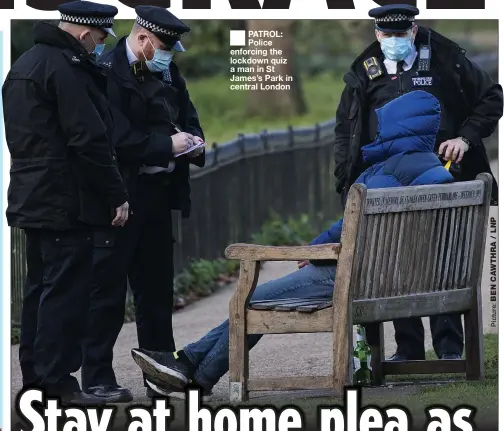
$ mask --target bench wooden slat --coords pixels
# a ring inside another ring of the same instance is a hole
[[[442,281],[439,290],[448,290],[448,279],[450,267],[452,266],[453,256],[454,254],[452,248],[454,241],[454,229],[456,225],[456,221],[455,218],[456,214],[455,211],[457,210],[452,208],[448,210],[449,214],[449,223],[447,233],[447,242],[445,254],[444,266],[442,276]]]
[[[426,269],[425,261],[427,260],[427,256],[429,245],[427,241],[429,234],[428,228],[430,219],[432,218],[428,211],[421,211],[418,217],[419,219],[419,225],[418,237],[415,242],[416,247],[415,250],[415,261],[412,265],[412,278],[411,285],[414,286],[425,286],[421,281]],[[422,269],[421,271],[415,270],[415,265]]]
[[[433,280],[435,270],[435,266],[437,262],[435,252],[436,248],[436,244],[435,239],[438,235],[439,210],[435,210],[429,218],[429,234],[428,243],[426,249],[426,261],[425,270],[422,277],[420,282],[425,286],[432,288]]]
[[[448,230],[449,218],[448,220],[449,213],[449,209],[443,209],[442,212],[441,222],[442,224],[441,233],[437,241],[438,248],[437,252],[438,260],[437,258],[438,265],[437,265],[435,278],[433,287],[431,285],[431,291],[434,292],[439,290],[439,286],[441,282],[442,273],[444,266],[444,256],[447,228]]]
[[[371,219],[366,219],[366,223],[361,228],[361,233],[362,231],[360,242],[361,242],[358,247],[360,251],[359,255],[360,261],[359,270],[356,277],[358,277],[358,281],[355,286],[357,294],[353,296],[356,298],[360,298],[365,296],[365,274],[367,273],[367,269],[369,261],[369,246],[370,236],[368,233],[369,226],[371,222]]]
[[[468,257],[467,278],[466,282],[469,283],[472,281],[473,275],[473,268],[476,264],[476,268],[479,264],[481,259],[483,262],[483,256],[478,256],[474,257],[474,244],[480,239],[476,237],[477,233],[477,229],[473,228],[471,238],[469,242],[468,251]],[[472,208],[473,218],[473,227],[478,225],[480,216],[478,208],[474,207]],[[480,275],[476,274],[476,278]],[[486,235],[486,231],[484,234]]]
[[[464,249],[463,254],[462,260],[461,277],[461,284],[465,284],[467,282],[467,278],[469,274],[469,259],[471,244],[471,235],[466,235],[463,248]],[[467,218],[466,229],[470,232],[473,230],[475,221],[475,212],[473,208],[469,208],[467,212]]]
[[[332,376],[304,376],[300,377],[263,378],[251,379],[249,381],[249,390],[254,391],[264,391],[287,390],[331,389],[333,386],[333,381]]]
[[[458,290],[423,293],[405,296],[384,298],[378,298],[370,300],[357,300],[353,302],[353,312],[354,324],[390,321],[389,320],[413,317],[421,317],[465,311],[469,309],[472,302],[473,292],[471,288],[467,288]]]
[[[388,321],[395,319],[413,317],[420,317],[466,311],[471,305],[473,293],[471,288],[452,291],[446,291],[412,295],[401,297],[395,297],[359,300],[353,301],[353,324],[371,323]],[[249,310],[247,314],[247,332],[253,334],[279,334],[292,332],[294,326],[297,333],[330,332],[332,327],[332,309],[328,307],[312,313],[306,313],[295,311],[257,310]]]
[[[298,306],[295,311],[306,313],[311,313],[328,308],[329,308],[333,306],[332,301],[328,301],[322,303],[318,305],[302,306]]]
[[[466,373],[466,364],[465,360],[428,360],[426,361],[383,361],[382,366],[383,374],[388,375],[415,374],[425,374],[448,373]]]
[[[446,285],[448,290],[458,287],[458,281],[457,277],[455,273],[455,269],[461,252],[460,241],[460,237],[463,236],[463,232],[461,232],[461,212],[462,208],[456,208],[454,217],[453,238],[453,254],[450,260],[450,264],[448,272],[448,276]]]
[[[252,334],[273,334],[298,333],[305,333],[328,332],[332,332],[333,316],[332,307],[312,313],[307,313],[294,311],[292,312],[284,312],[268,310],[248,310],[246,323],[247,327],[247,333]]]
[[[254,310],[262,310],[279,311],[288,312],[293,311],[312,312],[333,306],[332,305],[332,300],[322,299],[315,300],[311,299],[304,300],[300,299],[289,299],[291,300],[278,301],[277,303],[273,302],[257,302],[253,304],[250,304],[249,309]]]
[[[454,275],[453,286],[463,285],[463,273],[462,275],[461,270],[463,259],[465,238],[469,236],[466,232],[467,226],[467,222],[468,212],[470,208],[462,208],[461,211],[460,224],[459,233],[459,237],[457,247],[459,251],[457,257],[454,267]]]
[[[299,307],[304,307],[311,310],[316,311],[317,307],[326,303],[328,302],[326,301],[315,302],[311,301],[306,301],[304,302],[300,302],[296,304],[288,305],[280,305],[275,307],[273,311],[297,311]],[[331,304],[332,306],[332,302],[331,300]]]
[[[392,279],[392,287],[391,294],[400,291],[400,286],[402,282],[402,274],[400,270],[402,261],[403,247],[404,238],[405,234],[405,225],[406,221],[405,218],[405,214],[399,214],[399,230],[397,240],[397,248],[395,261],[394,272],[394,276]]]
[[[312,260],[337,260],[341,248],[341,244],[329,244],[306,246],[265,246],[249,244],[234,244],[227,247],[225,251],[225,258],[237,260],[260,261],[289,261]]]
[[[249,305],[249,309],[264,310],[272,310],[274,309],[278,311],[283,310],[293,310],[297,308],[295,307],[306,305],[304,306],[316,305],[327,302],[327,299],[319,298],[285,298],[281,299],[277,299],[260,301],[251,301]]]
[[[365,274],[363,274],[365,280],[364,293],[363,298],[372,298],[372,287],[374,283],[373,277],[374,275],[374,269],[376,265],[377,248],[379,233],[380,215],[377,215],[371,218],[370,228],[368,231],[370,240],[367,245],[368,252],[367,250],[366,264],[367,268]]]
[[[399,295],[406,295],[410,294],[411,288],[410,281],[412,273],[410,269],[412,261],[414,258],[414,252],[415,242],[419,240],[416,235],[418,227],[416,221],[417,212],[408,212],[403,215],[406,219],[405,231],[403,239],[403,244],[401,258],[401,268],[400,270],[402,282],[400,285]]]
[[[480,205],[484,202],[484,182],[481,180],[474,181],[463,182],[441,185],[431,185],[411,187],[401,187],[390,189],[375,189],[367,190],[367,194],[364,207],[365,214],[371,214],[414,211]]]
[[[393,225],[391,235],[391,247],[389,256],[386,283],[381,291],[385,297],[392,296],[393,279],[395,278],[395,272],[397,269],[397,256],[398,238],[400,230],[400,214],[395,213],[387,215],[393,219]]]
[[[378,285],[378,292],[383,292],[386,286],[388,273],[390,262],[390,253],[392,238],[393,223],[394,219],[394,214],[382,214],[383,220],[384,229],[383,234],[383,250],[380,265],[375,272],[375,276],[378,271],[378,274],[375,279],[375,281]],[[383,296],[387,296],[386,294]]]

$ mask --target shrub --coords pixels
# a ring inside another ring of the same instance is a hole
[[[254,244],[278,246],[286,246],[303,245],[308,243],[314,238],[317,233],[313,222],[306,213],[297,219],[292,217],[285,221],[276,213],[272,212],[269,221],[264,224],[259,232],[251,236]]]

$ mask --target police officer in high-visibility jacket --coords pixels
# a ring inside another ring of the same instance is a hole
[[[344,197],[350,186],[367,167],[362,159],[360,148],[374,140],[377,133],[377,119],[375,110],[401,95],[414,90],[423,90],[437,97],[441,103],[441,126],[437,136],[435,150],[445,161],[452,160],[461,165],[458,180],[473,180],[481,172],[491,172],[487,155],[482,140],[493,133],[503,112],[502,87],[490,79],[490,75],[466,58],[465,51],[452,41],[430,29],[418,27],[415,22],[415,17],[419,12],[416,7],[396,4],[372,9],[368,14],[375,19],[376,40],[357,57],[344,79],[346,84],[336,113],[335,171],[338,192]],[[434,348],[439,358],[450,359],[460,358],[463,350],[463,334],[460,315],[431,317],[431,326]],[[425,358],[424,339],[424,329],[420,318],[394,321],[396,331],[397,351],[390,360],[420,360]],[[492,194],[494,205],[497,200],[497,185],[494,179]]]

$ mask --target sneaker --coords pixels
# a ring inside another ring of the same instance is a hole
[[[132,356],[134,360],[144,373],[149,376],[152,376],[154,381],[169,385],[171,387],[184,388],[189,381],[190,371],[183,362],[177,361],[173,353],[169,352],[155,352],[139,348],[137,349],[132,349]]]
[[[156,383],[147,379],[146,381],[149,386],[147,391],[147,395],[152,398],[157,396],[161,396],[179,399],[182,400],[186,400],[186,390],[172,386],[163,384],[163,385],[157,382]],[[201,392],[201,402],[208,402],[213,394],[211,390],[204,390],[204,388]]]
[[[396,362],[406,361],[421,360],[425,360],[425,356],[409,356],[405,354],[399,352],[395,352],[391,357],[387,359],[387,361]]]
[[[441,360],[460,360],[462,356],[456,353],[446,353],[441,356]]]

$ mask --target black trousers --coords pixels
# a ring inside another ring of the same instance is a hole
[[[430,317],[430,327],[432,335],[433,346],[436,354],[440,359],[443,354],[457,354],[462,355],[464,343],[462,323],[460,314],[450,314]],[[417,360],[421,360],[425,359],[424,335],[424,327],[421,318],[409,318],[407,319],[399,319],[394,321],[395,334],[395,338],[397,345],[397,352],[406,356],[410,359]]]
[[[84,231],[71,231],[59,232],[40,229],[26,230],[27,275],[24,291],[19,356],[22,372],[24,389],[35,387],[43,389],[48,396],[59,396],[80,390],[79,382],[70,374],[80,370],[82,359],[81,344],[85,334],[86,318],[88,311],[93,265],[93,254],[92,233]]]
[[[157,351],[175,351],[172,323],[173,295],[173,240],[171,211],[165,181],[166,176],[158,175],[140,175],[138,182],[138,197],[132,205],[133,211],[125,227],[112,229],[101,233],[102,237],[95,247],[93,288],[90,307],[87,336],[83,346],[82,384],[84,390],[100,385],[117,386],[117,382],[112,364],[114,346],[124,321],[127,286],[127,277],[134,297],[136,323],[139,347]]]

